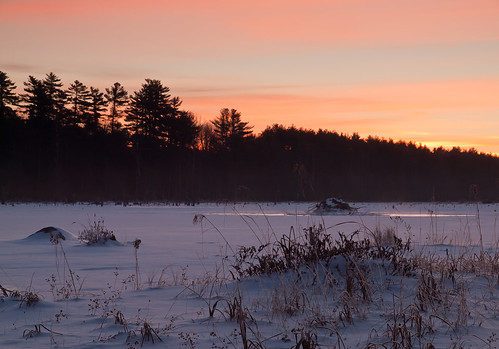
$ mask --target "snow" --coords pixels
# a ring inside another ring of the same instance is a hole
[[[23,240],[30,241],[36,241],[49,242],[53,239],[59,238],[63,240],[77,240],[77,237],[70,233],[62,229],[55,227],[49,226],[51,227],[45,227],[34,233],[30,235]]]
[[[141,347],[188,348],[243,348],[243,330],[253,347],[284,348],[297,347],[298,342],[314,341],[322,347],[392,347],[387,329],[396,325],[404,329],[402,318],[414,313],[421,277],[389,272],[378,260],[368,265],[372,302],[345,298],[345,259],[337,256],[329,266],[306,267],[299,282],[291,272],[233,280],[230,273],[232,257],[240,246],[257,246],[273,242],[292,230],[299,235],[306,227],[323,225],[335,239],[340,231],[348,235],[357,230],[369,237],[376,228],[392,228],[403,241],[410,239],[414,253],[428,256],[469,255],[485,250],[492,255],[497,247],[497,228],[499,209],[497,204],[371,203],[355,203],[356,213],[309,214],[311,203],[247,204],[219,205],[206,203],[193,206],[156,204],[124,206],[112,204],[102,205],[20,204],[0,206],[0,285],[7,290],[20,292],[22,297],[2,296],[0,303],[0,348],[45,348],[62,347],[85,348],[137,348]],[[434,276],[439,285],[448,291],[443,298],[431,305],[435,311],[419,309],[425,333],[416,342],[422,346],[431,343],[436,349],[456,346],[489,348],[497,345],[496,331],[499,327],[498,270],[491,276],[485,273],[459,273],[453,286],[449,277]],[[78,232],[98,219],[115,234],[118,244],[88,246],[77,240]],[[52,226],[66,238],[53,244],[40,229]],[[30,307],[25,300],[30,293],[41,299]],[[230,317],[231,309],[244,311],[245,318]],[[331,276],[330,284],[318,282],[310,274],[319,273],[319,281]],[[135,238],[142,240],[139,248],[134,247]],[[413,341],[417,333],[414,325],[411,329]]]

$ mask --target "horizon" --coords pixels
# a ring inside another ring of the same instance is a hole
[[[499,64],[499,3],[491,0],[481,0],[471,3],[465,1],[417,2],[389,0],[369,1],[290,1],[284,2],[242,1],[235,3],[223,0],[208,3],[193,0],[172,4],[157,0],[137,1],[95,0],[79,3],[57,0],[5,0],[0,5],[2,16],[0,31],[10,34],[3,38],[0,65],[17,87],[16,93],[20,94],[29,75],[41,78],[51,71],[60,77],[66,89],[75,79],[103,90],[118,80],[130,94],[138,90],[146,78],[158,79],[183,101],[182,108],[191,112],[201,121],[213,120],[222,108],[234,108],[241,112],[243,119],[253,125],[255,134],[274,124],[316,130],[321,129],[348,135],[357,133],[363,138],[370,136],[420,144],[431,149],[459,147],[464,150],[472,148],[482,153],[499,155]]]

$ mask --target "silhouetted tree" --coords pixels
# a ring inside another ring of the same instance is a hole
[[[10,107],[17,105],[18,101],[18,96],[13,92],[16,87],[14,83],[9,79],[6,73],[0,71],[0,119],[8,118],[6,117],[10,116],[15,115],[14,110]]]
[[[86,127],[92,132],[96,132],[100,125],[100,119],[104,111],[107,104],[104,98],[104,93],[100,92],[98,88],[90,87],[90,99],[89,103],[90,107],[90,116],[86,120]]]
[[[198,141],[199,149],[203,151],[209,151],[213,149],[215,145],[216,140],[213,125],[211,122],[203,122],[199,127],[198,137]]]
[[[28,76],[28,81],[24,82],[24,90],[26,93],[21,96],[23,103],[24,110],[27,114],[29,119],[34,120],[46,120],[50,118],[50,112],[51,110],[49,97],[45,86],[42,81],[32,76]]]
[[[212,121],[214,128],[214,132],[217,143],[225,147],[227,147],[229,136],[230,120],[230,113],[228,108],[220,109],[220,113],[216,119]]]
[[[147,138],[159,140],[163,143],[167,141],[171,121],[177,114],[181,103],[178,97],[172,97],[169,93],[170,89],[162,84],[159,80],[146,79],[146,83],[142,85],[141,89],[137,91],[131,96],[128,110],[126,120],[129,124],[130,131],[138,136],[143,136]]]
[[[56,181],[60,181],[60,154],[61,128],[63,121],[68,117],[68,111],[66,108],[66,104],[67,96],[60,78],[52,72],[49,72],[42,82],[44,87],[47,101],[47,108],[48,118],[54,121],[53,126],[55,130],[53,134],[54,147],[53,156],[53,161]]]
[[[66,92],[62,89],[63,83],[62,85],[61,79],[51,72],[52,73],[47,74],[43,82],[47,99],[48,107],[48,114],[49,118],[58,122],[59,123],[65,116],[66,112],[65,108],[66,98]]]
[[[71,100],[67,99],[60,79],[51,72],[42,80],[30,76],[25,83],[20,105],[28,118],[9,117],[18,101],[14,92],[15,87],[5,73],[0,72],[0,200],[54,200],[59,201],[94,200],[189,200],[248,199],[277,201],[296,200],[298,191],[299,200],[321,200],[332,195],[349,200],[400,201],[455,200],[499,201],[499,157],[457,147],[450,150],[440,148],[431,150],[423,146],[371,136],[363,139],[357,134],[348,135],[322,130],[317,131],[278,125],[269,127],[256,137],[251,137],[251,126],[241,120],[241,114],[235,109],[222,109],[215,120],[198,125],[192,113],[181,110],[180,98],[170,96],[169,89],[156,80],[147,80],[140,90],[135,93],[126,111],[129,129],[135,133],[117,132],[119,108],[125,109],[126,93],[118,83],[106,90],[106,97],[96,88],[88,89],[76,80],[69,89]],[[100,132],[100,122],[106,99],[109,103],[110,132]],[[86,127],[69,127],[58,120],[69,120],[72,124]],[[227,153],[218,149],[231,149]]]
[[[168,144],[171,145],[184,148],[186,147],[193,148],[196,142],[197,136],[199,131],[199,127],[196,122],[194,115],[190,112],[184,111],[179,111],[170,121],[168,129]]]
[[[243,122],[241,119],[241,113],[234,109],[222,108],[219,115],[212,123],[214,127],[214,131],[217,142],[223,147],[227,148],[231,148],[242,141],[246,137],[252,133],[252,127],[248,125],[248,122]]]
[[[88,88],[84,84],[77,80],[75,80],[68,89],[68,101],[72,106],[71,110],[71,114],[69,124],[74,126],[78,125],[79,126],[86,124],[86,122],[89,116],[89,111],[90,101],[91,97]]]
[[[128,93],[124,88],[119,82],[115,82],[111,88],[106,88],[105,97],[109,105],[109,113],[108,117],[110,118],[110,129],[111,133],[120,128],[121,124],[116,120],[121,116],[121,112],[120,108],[126,105],[128,101]]]

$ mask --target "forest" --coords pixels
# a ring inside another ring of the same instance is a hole
[[[181,98],[172,96],[168,87],[158,80],[146,79],[139,90],[129,93],[118,81],[103,91],[75,80],[66,89],[57,74],[50,73],[41,79],[31,76],[23,83],[23,93],[16,93],[17,88],[5,72],[0,71],[0,202],[102,202],[113,201],[117,203],[148,202],[194,203],[204,201],[222,202],[235,201],[316,201],[335,196],[350,201],[469,201],[499,202],[499,157],[469,149],[434,149],[408,142],[390,140],[372,136],[363,139],[357,134],[348,135],[326,130],[311,130],[274,124],[256,135],[237,109],[223,107],[213,120],[201,123],[191,112],[183,110]]]

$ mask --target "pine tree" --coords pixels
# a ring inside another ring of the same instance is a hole
[[[146,82],[139,91],[135,91],[133,96],[131,96],[126,119],[132,132],[138,136],[144,136],[151,139],[159,140],[163,142],[167,140],[170,120],[178,113],[178,108],[182,102],[176,97],[173,99],[169,93],[170,89],[162,84],[159,80],[146,79]]]
[[[10,115],[14,115],[15,114],[13,110],[10,106],[15,106],[18,102],[18,96],[13,92],[16,87],[14,83],[9,79],[6,73],[0,71],[0,119],[3,119]]]
[[[65,109],[66,97],[66,92],[62,89],[63,83],[62,85],[61,79],[51,72],[52,73],[47,74],[45,78],[42,82],[45,88],[45,92],[47,97],[48,109],[49,116],[52,120],[56,120],[58,123],[64,118],[66,113]]]
[[[214,129],[215,138],[218,144],[224,147],[227,147],[230,132],[229,128],[230,122],[230,112],[228,108],[220,109],[220,115],[214,120],[212,122]]]
[[[108,117],[110,118],[110,129],[111,133],[120,128],[121,124],[117,120],[121,115],[120,108],[128,103],[128,93],[120,83],[116,82],[111,88],[106,88],[105,97],[110,107],[109,113]]]
[[[90,108],[90,116],[86,120],[86,128],[93,132],[97,131],[99,127],[102,114],[105,110],[107,103],[104,99],[104,93],[100,92],[98,88],[90,87],[90,102],[89,100]]]
[[[194,147],[200,127],[197,124],[194,115],[190,112],[184,111],[180,111],[175,117],[170,120],[168,131],[168,144],[171,145],[183,148],[187,148]]]
[[[241,121],[241,113],[234,109],[222,108],[218,117],[212,121],[214,128],[215,137],[219,145],[227,149],[232,148],[241,142],[246,137],[252,133],[252,126],[248,126],[248,122]]]
[[[86,124],[86,120],[89,116],[90,97],[90,93],[87,87],[79,81],[75,80],[68,89],[68,100],[72,106],[71,110],[71,114],[69,122],[70,125],[79,126]]]
[[[48,96],[46,88],[42,81],[30,75],[28,78],[28,81],[24,82],[24,90],[26,93],[21,96],[23,103],[24,109],[30,120],[48,120],[50,117],[50,112],[51,112],[49,96]]]

